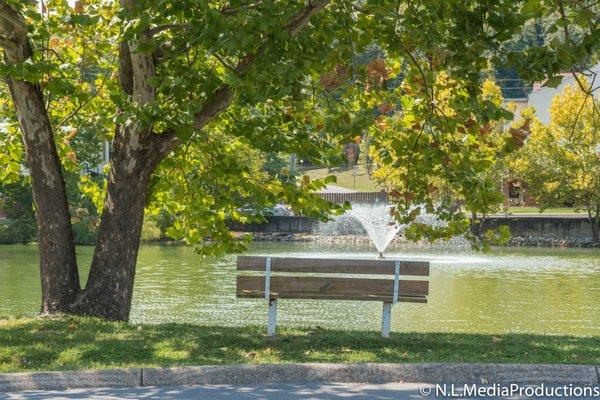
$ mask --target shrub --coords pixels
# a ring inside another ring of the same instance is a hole
[[[159,241],[163,239],[161,232],[161,230],[158,225],[156,220],[153,218],[145,218],[143,223],[141,236],[141,240],[145,242]]]
[[[97,219],[93,218],[84,218],[77,220],[72,223],[75,244],[80,245],[95,245],[97,241],[98,235],[97,225],[96,223]]]

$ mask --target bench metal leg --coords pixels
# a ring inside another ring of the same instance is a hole
[[[268,325],[267,332],[268,336],[275,336],[276,332],[277,307],[277,299],[273,298],[272,297],[269,301],[268,321]]]
[[[383,302],[382,317],[382,324],[381,333],[382,337],[389,337],[390,333],[391,317],[392,303],[388,302]]]

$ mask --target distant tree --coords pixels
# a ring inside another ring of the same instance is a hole
[[[294,156],[275,153],[267,153],[263,165],[264,170],[284,183],[289,183],[295,181],[297,177],[297,172],[294,165],[292,166]]]
[[[0,213],[4,214],[7,218],[6,223],[0,223],[0,243],[17,243],[26,244],[34,240],[37,232],[31,190],[26,180],[22,180],[8,184],[0,185]]]
[[[475,113],[463,125],[458,127],[456,133],[462,140],[438,141],[435,136],[415,135],[415,130],[423,129],[421,123],[415,122],[413,126],[402,129],[403,121],[396,115],[389,124],[373,130],[374,143],[369,147],[375,166],[373,177],[394,196],[400,198],[410,204],[418,204],[413,213],[425,212],[433,214],[442,209],[450,209],[454,206],[470,214],[484,216],[498,210],[503,198],[500,188],[501,182],[506,173],[506,156],[518,146],[514,138],[503,128],[511,114],[507,112],[503,117],[478,119]],[[442,115],[454,115],[453,98],[448,89],[456,86],[448,76],[440,75],[432,91],[436,94],[434,100]],[[425,228],[414,225],[407,232],[409,236],[414,235],[419,238],[429,230],[430,238],[447,238],[463,230],[464,220],[451,221],[451,229],[438,230],[434,227]],[[503,104],[501,88],[489,79],[482,83],[480,98],[482,104],[488,104],[492,109]],[[464,185],[454,176],[455,164],[469,166],[469,175],[462,174],[460,179],[469,179],[470,185]],[[410,161],[418,157],[431,161],[425,165],[419,162]],[[398,143],[405,143],[407,147],[401,152]],[[404,112],[408,106],[414,106],[409,103],[404,103]],[[463,146],[469,149],[468,153],[460,150]],[[475,135],[469,140],[468,133]],[[391,162],[384,159],[391,156]]]
[[[570,44],[574,46],[583,45],[590,46],[584,43],[588,40],[584,27],[574,24],[568,24],[566,17],[566,9],[558,3],[555,12],[543,12],[536,18],[526,21],[519,32],[503,44],[498,54],[498,58],[493,62],[495,79],[501,87],[505,99],[519,99],[526,98],[532,88],[532,81],[527,79],[527,72],[523,70],[525,60],[517,61],[507,68],[506,57],[515,57],[519,54],[535,53],[543,49],[560,47],[565,44]],[[595,63],[595,59],[588,54],[579,59],[575,66],[559,72],[566,72],[570,70],[579,70]],[[586,18],[591,15],[597,19],[597,5],[590,5],[581,11],[580,18]],[[522,63],[520,68],[516,65]],[[562,25],[567,22],[567,26]]]
[[[532,118],[531,127],[531,135],[526,139],[525,144],[516,156],[513,167],[518,177],[526,183],[528,194],[534,197],[541,211],[549,207],[562,206],[566,203],[573,203],[576,208],[586,210],[592,227],[594,241],[598,243],[600,226],[600,115],[594,98],[576,85],[566,87],[562,93],[554,98],[550,110],[550,122],[547,126],[536,120],[533,114],[527,118]]]
[[[371,144],[372,140],[369,134],[364,134],[360,139],[359,147],[360,151],[359,152],[359,158],[358,163],[364,167],[367,173],[369,178],[371,179],[374,167],[373,159],[370,153]]]

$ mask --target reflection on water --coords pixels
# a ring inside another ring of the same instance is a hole
[[[387,258],[428,260],[432,262],[429,304],[399,304],[393,308],[392,329],[400,331],[517,332],[600,335],[600,250],[502,248],[487,254],[444,250],[390,249]],[[213,259],[203,259],[185,246],[155,246],[141,247],[131,316],[133,322],[155,323],[171,321],[216,325],[262,324],[266,322],[266,305],[264,300],[235,299],[235,256]],[[33,246],[0,246],[0,315],[35,315],[39,308],[40,287],[38,271],[37,248]],[[279,304],[279,324],[379,330],[382,303],[338,301],[281,300]],[[285,256],[374,257],[369,248],[346,248],[342,245],[319,245],[311,243],[258,243],[253,246],[249,253]],[[77,250],[80,263],[87,265],[91,258],[92,247],[82,247]]]

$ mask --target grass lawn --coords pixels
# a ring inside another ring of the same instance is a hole
[[[600,337],[576,337],[515,334],[500,335],[435,333],[392,333],[390,339],[382,339],[377,332],[327,330],[316,328],[283,328],[276,339],[265,337],[265,327],[250,327],[236,328],[203,326],[184,324],[139,325],[107,322],[90,318],[61,317],[52,319],[44,318],[10,319],[0,320],[0,372],[44,370],[93,369],[124,367],[261,363],[322,362],[346,363],[353,362],[476,362],[600,364]]]
[[[300,174],[307,175],[312,179],[318,179],[323,178],[329,175],[333,175],[337,177],[337,181],[334,185],[358,191],[369,192],[381,190],[377,185],[377,182],[369,178],[364,166],[356,166],[354,171],[349,168],[335,168],[330,171],[326,168],[315,169],[300,171]],[[540,214],[539,208],[530,206],[514,206],[504,210],[499,211],[498,214]],[[562,207],[558,208],[549,208],[544,210],[541,214],[586,214],[586,211],[576,211],[570,207]]]
[[[338,168],[329,172],[327,168],[316,169],[300,171],[300,174],[307,175],[312,179],[318,179],[323,178],[329,175],[333,175],[337,177],[337,181],[334,185],[358,191],[366,192],[379,191],[376,181],[370,179],[365,169],[361,166],[357,166],[355,172],[351,169],[342,169]]]
[[[588,214],[584,211],[576,211],[572,208],[564,207],[562,208],[549,208],[544,210],[542,214]],[[510,207],[507,212],[511,214],[540,214],[538,207],[529,207],[525,206],[523,207]],[[505,213],[503,210],[499,213]]]
[[[337,168],[330,171],[326,168],[322,168],[302,171],[300,173],[308,176],[313,179],[318,179],[323,178],[329,175],[333,175],[337,177],[337,182],[333,185],[364,192],[378,191],[381,189],[377,186],[377,182],[369,178],[367,173],[363,166],[357,166],[354,172],[350,169]],[[540,214],[539,208],[530,206],[514,206],[504,210],[499,211],[498,214]],[[561,207],[559,208],[549,208],[544,210],[541,214],[586,214],[586,211],[576,211],[572,208],[568,207]]]

